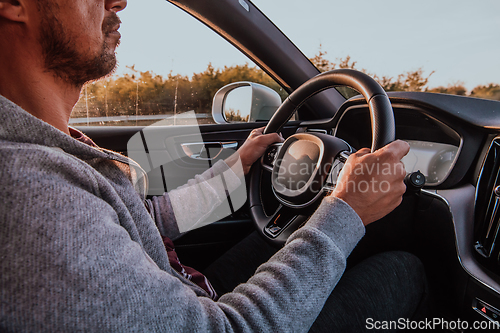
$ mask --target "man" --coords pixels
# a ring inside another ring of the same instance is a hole
[[[285,247],[260,266],[249,280],[214,301],[207,286],[187,278],[182,266],[176,268],[172,250],[168,254],[162,241],[167,226],[168,202],[149,202],[149,212],[132,185],[133,173],[125,157],[96,147],[88,138],[68,127],[69,116],[84,83],[108,75],[116,65],[115,50],[120,37],[117,13],[125,8],[126,0],[0,0],[0,221],[1,285],[0,331],[202,331],[267,331],[280,332],[330,329],[351,317],[342,314],[349,306],[351,295],[357,301],[362,288],[348,286],[334,289],[345,268],[345,260],[364,232],[364,226],[386,215],[399,204],[405,188],[403,182],[404,172],[377,176],[376,182],[388,182],[392,190],[387,193],[348,191],[347,183],[373,180],[370,176],[347,171],[360,163],[370,165],[388,163],[397,170],[409,147],[400,140],[372,154],[363,149],[350,157],[335,192],[325,199],[306,225],[293,234]],[[399,254],[389,260],[380,257],[373,262],[393,277],[374,299],[366,295],[366,309],[360,302],[359,318],[365,318],[364,310],[380,307],[392,316],[411,316],[424,292],[418,264],[413,257]],[[277,134],[263,135],[256,130],[239,150],[242,171],[247,171],[270,143],[282,140]],[[216,172],[233,172],[234,161],[218,164]],[[403,295],[394,292],[402,288],[409,293]],[[364,280],[359,280],[356,286],[364,286]],[[379,275],[382,269],[370,268]]]

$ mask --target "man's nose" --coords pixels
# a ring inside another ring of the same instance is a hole
[[[106,10],[112,11],[116,13],[123,10],[127,5],[127,0],[106,0],[106,5],[105,3]]]

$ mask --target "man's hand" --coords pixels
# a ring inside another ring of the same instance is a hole
[[[365,225],[375,221],[385,216],[397,207],[402,202],[402,196],[405,192],[406,188],[403,181],[406,173],[404,166],[401,160],[408,152],[410,147],[406,142],[398,140],[372,153],[366,147],[360,150],[350,156],[341,172],[335,189],[332,194],[349,204],[356,212],[360,217]]]
[[[269,145],[276,142],[282,142],[284,141],[283,137],[279,134],[275,133],[266,134],[262,134],[264,127],[252,130],[249,136],[243,144],[238,150],[237,154],[235,154],[226,160],[226,163],[231,166],[236,161],[232,161],[238,156],[241,162],[243,171],[245,175],[249,172],[251,167],[255,161],[262,156]]]

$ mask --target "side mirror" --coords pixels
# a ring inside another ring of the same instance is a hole
[[[237,82],[226,85],[217,92],[214,97],[212,107],[212,115],[215,122],[221,124],[232,122],[246,122],[265,121],[269,120],[281,104],[281,98],[279,94],[272,89],[260,84],[249,82]]]

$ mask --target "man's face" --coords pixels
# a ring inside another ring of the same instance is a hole
[[[42,48],[46,70],[58,77],[75,86],[81,86],[86,82],[98,79],[111,73],[116,66],[115,49],[119,43],[120,35],[117,30],[121,22],[115,12],[106,10],[105,5],[106,0],[36,0],[41,19],[39,41]]]

